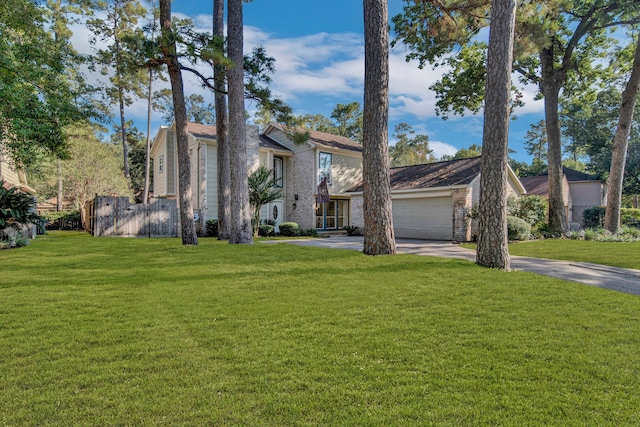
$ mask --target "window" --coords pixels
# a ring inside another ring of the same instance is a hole
[[[159,173],[163,173],[164,171],[164,155],[160,155],[158,158],[158,165]]]
[[[331,172],[332,158],[332,154],[328,153],[320,152],[319,155],[319,164],[318,168],[319,172],[318,182],[320,182],[323,178],[327,177],[327,184],[331,185]]]
[[[273,164],[274,182],[276,187],[282,188],[283,186],[283,159],[280,157],[274,157],[273,160]]]

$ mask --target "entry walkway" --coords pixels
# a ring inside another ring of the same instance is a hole
[[[511,256],[511,269],[525,271],[612,290],[640,296],[640,270],[628,269],[581,262],[565,261]],[[447,242],[406,239],[396,239],[397,252],[408,253],[424,256],[432,256],[450,258],[457,258],[475,262],[475,251],[464,248],[459,245]],[[285,242],[298,245],[363,251],[363,236],[334,236],[327,238],[283,241],[267,241],[271,243]]]

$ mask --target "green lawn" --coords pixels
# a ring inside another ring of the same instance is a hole
[[[548,239],[546,240],[534,240],[509,244],[509,251],[511,255],[581,262],[586,262],[633,269],[640,269],[640,241],[630,242],[604,242],[563,239]],[[476,244],[463,244],[464,247],[476,250]]]
[[[358,252],[304,247],[282,244],[231,245],[203,238],[198,247],[182,247],[177,239],[136,239],[96,238],[76,233],[50,233],[25,248],[0,252],[0,425],[17,426],[55,425],[370,426],[429,425],[640,425],[640,297],[520,272],[507,273],[483,268],[466,261],[404,255],[389,257],[366,257]]]

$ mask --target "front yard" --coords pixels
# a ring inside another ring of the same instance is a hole
[[[520,272],[507,273],[486,269],[465,261],[414,256],[366,257],[358,252],[293,246],[288,244],[239,246],[202,238],[198,247],[182,247],[178,239],[137,239],[99,238],[69,232],[41,236],[28,247],[0,253],[0,425],[232,425],[245,426],[338,425],[640,425],[640,299],[634,296]]]
[[[593,263],[640,270],[640,241],[628,242],[603,242],[580,240],[558,239],[548,239],[509,244],[509,251],[511,255],[572,261]]]

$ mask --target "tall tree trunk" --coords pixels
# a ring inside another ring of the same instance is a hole
[[[152,95],[153,83],[153,71],[151,68],[149,71],[148,98],[147,115],[147,133],[146,140],[145,163],[145,175],[143,199],[143,204],[148,204],[149,200],[150,176],[150,161],[151,139],[151,127],[152,107],[153,93]]]
[[[232,64],[227,71],[229,95],[229,133],[231,210],[234,214],[231,218],[229,242],[233,244],[249,244],[253,243],[251,220],[248,191],[248,180],[244,97],[243,54],[243,7],[242,0],[228,0],[228,56]]]
[[[57,161],[57,202],[56,211],[63,211],[63,188],[62,165],[62,160],[58,158]]]
[[[613,146],[612,159],[607,190],[607,205],[606,209],[604,227],[612,233],[618,233],[620,226],[620,212],[623,184],[624,173],[629,136],[636,102],[640,88],[640,36],[638,36],[634,57],[632,71],[625,89],[622,94],[622,99],[618,124],[614,138]]]
[[[562,157],[561,134],[558,110],[559,100],[559,92],[566,78],[566,73],[561,70],[556,70],[554,66],[554,53],[552,48],[544,48],[540,54],[542,73],[541,91],[544,97],[545,113],[545,119],[547,134],[548,151],[547,155],[548,165],[549,211],[549,226],[552,230],[563,233],[567,230],[567,220],[564,206]]]
[[[178,166],[179,203],[182,241],[183,245],[197,245],[198,241],[195,226],[192,204],[192,192],[190,180],[191,171],[188,147],[187,118],[183,87],[183,83],[180,65],[177,58],[175,40],[172,34],[171,19],[171,0],[160,0],[161,44],[162,53],[168,69],[172,90],[175,119],[177,144]]]
[[[389,172],[388,137],[388,88],[389,78],[388,7],[387,0],[364,0],[365,65],[363,128],[363,188],[364,210],[364,244],[363,253],[369,255],[395,254],[396,250],[393,226],[391,194]]]
[[[512,67],[516,4],[516,0],[493,0],[491,8],[491,22],[489,39],[483,139],[480,185],[478,246],[476,263],[482,266],[506,270],[510,270],[510,259],[508,251],[507,215],[508,143],[510,108],[511,74]]]
[[[215,111],[216,120],[217,158],[218,196],[218,238],[228,240],[230,236],[231,199],[230,180],[230,155],[227,128],[228,124],[225,79],[225,67],[220,65],[214,65]],[[222,39],[224,36],[224,0],[214,0],[213,5],[213,35]],[[221,44],[221,49],[225,44]]]

